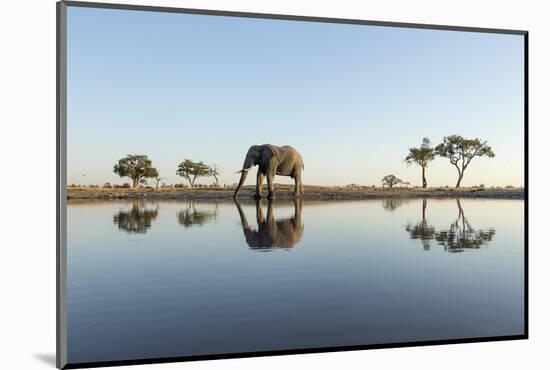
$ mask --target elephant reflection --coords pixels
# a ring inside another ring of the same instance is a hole
[[[495,229],[474,229],[465,216],[460,200],[456,199],[458,210],[458,216],[448,229],[436,231],[434,227],[429,225],[426,220],[426,212],[427,200],[423,198],[422,215],[422,221],[414,225],[408,224],[405,229],[410,235],[410,239],[417,239],[421,240],[425,251],[430,249],[431,240],[435,240],[439,245],[443,246],[445,251],[450,252],[462,252],[467,249],[478,249],[488,244],[493,238],[495,234]]]
[[[410,239],[416,239],[421,240],[424,250],[430,250],[430,241],[434,239],[435,232],[435,228],[427,224],[426,215],[427,199],[424,198],[422,204],[422,221],[413,225],[409,223],[406,227],[406,231],[410,233]]]
[[[153,220],[155,220],[158,215],[158,203],[155,209],[146,208],[145,205],[136,201],[132,203],[132,208],[128,211],[120,211],[114,215],[113,220],[120,230],[124,231],[131,234],[133,233],[144,234],[151,226]]]
[[[465,217],[464,212],[459,199],[457,199],[457,204],[459,211],[458,217],[448,230],[436,232],[435,239],[438,243],[444,247],[445,251],[452,252],[462,252],[467,249],[478,249],[488,244],[493,238],[495,234],[495,229],[474,229]]]
[[[301,240],[304,228],[301,216],[303,205],[303,199],[293,199],[294,209],[294,215],[289,218],[275,219],[273,212],[274,202],[272,199],[268,199],[267,218],[265,218],[262,208],[262,201],[255,199],[256,213],[257,230],[253,230],[248,221],[239,202],[235,201],[236,206],[239,213],[244,234],[247,243],[251,249],[256,250],[269,251],[273,249],[290,249]]]
[[[216,219],[217,216],[218,206],[217,202],[214,210],[201,210],[196,208],[194,203],[192,201],[188,206],[188,208],[177,213],[178,222],[185,228],[189,228],[195,225],[201,226]]]

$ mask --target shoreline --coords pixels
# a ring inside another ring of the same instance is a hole
[[[306,200],[322,201],[349,200],[408,198],[473,198],[496,199],[524,199],[524,188],[426,188],[349,188],[327,187],[304,186],[304,194],[298,197],[294,196],[290,188],[281,186],[275,192],[275,200],[288,200],[299,198]],[[233,200],[234,189],[226,188],[205,188],[191,189],[187,188],[179,189],[170,188],[166,189],[151,189],[147,188],[131,189],[77,188],[67,188],[67,200],[75,200],[84,199],[108,201],[112,200]],[[248,186],[239,193],[237,200],[253,199],[254,188]],[[267,191],[263,191],[263,197],[267,197]]]

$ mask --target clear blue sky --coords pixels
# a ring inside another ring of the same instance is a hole
[[[462,185],[523,185],[523,36],[334,24],[68,7],[68,183],[95,184],[128,182],[113,173],[113,165],[126,154],[147,154],[168,183],[187,182],[175,175],[177,164],[186,158],[219,164],[222,174],[220,182],[230,184],[238,180],[238,170],[250,145],[268,143],[294,146],[302,153],[305,163],[304,184],[342,185],[352,183],[379,185],[383,176],[392,173],[416,185],[421,184],[420,169],[403,163],[409,147],[420,145],[422,137],[427,136],[436,144],[446,135],[456,134],[488,140],[497,155],[494,159],[474,159],[466,172]],[[456,170],[444,159],[439,158],[428,167],[428,182],[430,186],[453,185],[456,181]],[[247,183],[253,183],[256,176],[249,176]]]

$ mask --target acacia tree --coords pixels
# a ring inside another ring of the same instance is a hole
[[[153,178],[158,176],[158,171],[153,167],[151,162],[146,155],[141,155],[135,154],[133,155],[127,155],[127,157],[120,159],[114,167],[114,173],[118,174],[121,177],[128,177],[132,180],[134,188],[137,188],[140,183],[147,178]]]
[[[214,177],[216,187],[220,187],[219,186],[218,176],[220,175],[219,166],[216,164],[214,164],[209,167],[209,174],[207,175]]]
[[[383,186],[388,186],[389,188],[393,188],[393,186],[400,184],[410,184],[396,177],[396,176],[392,174],[383,177],[382,182]]]
[[[473,158],[486,156],[492,159],[495,155],[491,147],[487,145],[487,141],[482,142],[479,138],[473,139],[467,139],[458,135],[452,135],[443,138],[443,142],[435,147],[435,153],[439,156],[449,159],[451,164],[453,164],[457,170],[458,174],[458,179],[456,184],[456,188],[460,187],[465,171]]]
[[[431,147],[429,138],[423,138],[421,146],[418,148],[409,148],[409,154],[406,156],[405,161],[408,165],[415,164],[419,165],[422,169],[422,187],[425,188],[427,187],[427,183],[425,175],[425,170],[429,162],[435,159],[435,155],[434,148]]]
[[[156,189],[160,188],[159,187],[159,183],[166,178],[163,178],[158,175],[154,178],[154,180],[156,185]]]
[[[190,184],[191,188],[193,188],[197,178],[203,176],[210,176],[210,167],[203,162],[202,161],[196,162],[189,159],[186,159],[178,165],[178,169],[176,174],[188,180]]]
[[[158,217],[158,205],[156,209],[148,209],[136,202],[134,202],[131,210],[127,211],[119,211],[119,213],[114,215],[113,220],[120,230],[125,231],[128,233],[146,233],[151,226],[153,221]]]

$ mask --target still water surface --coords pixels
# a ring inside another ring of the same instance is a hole
[[[524,247],[523,200],[428,199],[409,200],[378,200],[339,202],[227,202],[68,202],[68,359],[70,363],[356,345],[511,335],[523,334],[523,253]]]

